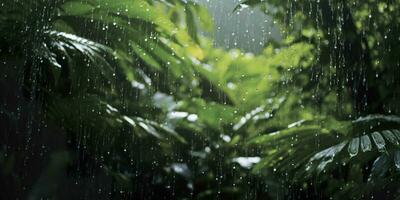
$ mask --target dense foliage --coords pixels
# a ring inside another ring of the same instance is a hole
[[[261,53],[256,55],[235,49],[225,50],[213,47],[209,33],[213,31],[213,22],[206,9],[195,2],[183,0],[4,0],[0,5],[0,128],[0,180],[4,183],[0,195],[2,199],[261,199],[357,199],[368,198],[393,199],[399,196],[400,145],[400,79],[399,36],[400,1],[293,1],[253,0],[243,1],[233,12],[252,6],[273,17],[274,23],[280,27],[283,41],[269,41]]]

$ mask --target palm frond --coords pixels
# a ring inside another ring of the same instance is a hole
[[[370,162],[375,161],[372,167],[372,173],[377,174],[385,175],[389,168],[395,168],[399,169],[398,156],[400,137],[400,118],[396,116],[378,115],[371,115],[349,122],[345,121],[341,122],[337,122],[335,127],[326,127],[324,122],[303,122],[304,124],[273,133],[261,135],[254,138],[249,141],[249,145],[260,145],[264,150],[265,156],[259,164],[255,166],[254,171],[259,171],[265,168],[275,168],[281,171],[286,171],[295,174],[295,177],[302,179],[302,178],[323,173],[328,173],[340,166],[355,165],[368,166]],[[380,166],[384,160],[387,168],[383,169]],[[381,172],[375,172],[379,169],[385,170]],[[329,124],[335,124],[330,121]]]

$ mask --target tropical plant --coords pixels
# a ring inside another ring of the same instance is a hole
[[[347,197],[350,191],[354,199],[377,195],[382,191],[387,190],[386,198],[394,198],[397,191],[396,187],[398,176],[398,142],[395,137],[398,132],[398,103],[394,103],[396,94],[380,86],[385,85],[395,89],[399,86],[394,70],[399,60],[386,58],[393,52],[389,44],[382,48],[381,44],[391,41],[395,44],[398,40],[390,37],[397,35],[391,30],[397,30],[398,26],[392,24],[398,20],[395,2],[372,1],[368,2],[346,1],[291,1],[287,2],[268,0],[248,0],[238,5],[235,11],[239,11],[248,5],[260,7],[265,13],[280,22],[282,32],[286,38],[282,43],[291,45],[301,42],[308,42],[315,50],[315,62],[311,64],[308,78],[319,83],[303,88],[302,94],[307,98],[307,91],[312,91],[310,96],[317,96],[317,104],[320,109],[314,116],[301,117],[294,123],[286,122],[287,127],[269,130],[258,128],[260,134],[249,140],[248,145],[258,147],[264,156],[253,169],[254,173],[278,174],[281,178],[290,177],[285,184],[295,184],[293,191],[307,191],[314,186],[320,191],[322,196],[340,198]],[[292,113],[281,109],[285,118]],[[315,85],[324,92],[315,92]],[[330,107],[331,103],[340,105]],[[300,104],[309,110],[306,104]],[[332,93],[324,91],[336,91]]]
[[[134,177],[157,188],[159,184],[151,181],[160,178],[165,171],[163,167],[176,160],[170,149],[174,143],[185,143],[185,139],[159,120],[165,113],[158,114],[169,101],[169,97],[161,92],[175,94],[184,98],[186,90],[196,95],[200,91],[194,87],[196,80],[193,61],[201,57],[201,49],[186,31],[186,27],[178,27],[169,20],[169,9],[175,2],[119,1],[37,1],[28,2],[7,1],[1,4],[1,22],[2,30],[10,30],[1,34],[2,51],[5,51],[3,73],[11,76],[4,79],[5,88],[11,86],[16,90],[9,93],[16,95],[22,92],[30,99],[25,104],[8,102],[27,113],[27,120],[16,115],[8,105],[2,110],[12,116],[5,117],[7,121],[15,119],[14,127],[9,129],[5,135],[11,138],[18,126],[34,129],[30,124],[39,124],[40,129],[46,129],[48,123],[60,128],[56,130],[60,136],[66,133],[68,150],[78,153],[73,158],[75,166],[84,170],[75,174],[75,179],[86,173],[89,168],[93,168],[93,174],[108,172],[118,182]],[[54,195],[59,188],[47,188],[46,184],[38,184],[38,188],[31,190],[31,198],[38,198],[44,195]],[[13,159],[23,160],[26,154],[15,154],[4,157],[4,161],[14,166]],[[131,191],[136,195],[148,196],[152,190],[146,191]],[[200,10],[196,4],[190,3],[185,5],[194,12]],[[157,80],[167,80],[172,76],[170,84],[159,84]],[[16,183],[13,189],[19,189],[24,186],[16,184],[19,180],[9,175]],[[133,159],[141,163],[140,168],[132,167]],[[16,140],[18,144],[30,145],[30,141]],[[153,193],[149,198],[170,193]],[[142,148],[149,148],[153,150],[143,152]],[[118,191],[114,186],[107,191]],[[159,159],[157,155],[165,155],[164,159]],[[155,168],[146,172],[146,168]],[[184,5],[183,1],[175,4]],[[47,185],[54,184],[48,180]],[[139,173],[140,177],[132,176]]]
[[[246,5],[257,5],[281,22],[284,40],[266,44],[265,49],[256,55],[235,49],[225,50],[214,47],[205,33],[213,31],[212,19],[205,8],[193,1],[175,0],[41,0],[26,1],[6,0],[0,4],[0,53],[0,126],[4,130],[0,135],[0,180],[8,183],[0,193],[0,198],[11,199],[26,198],[167,199],[287,199],[347,198],[349,193],[356,199],[382,195],[387,198],[395,198],[399,192],[397,188],[400,164],[400,120],[396,93],[385,88],[391,86],[395,91],[399,81],[395,68],[399,63],[392,54],[397,53],[397,4],[373,1],[366,3],[329,1],[244,1],[234,12],[244,9]],[[387,12],[368,23],[368,9],[375,13]],[[370,101],[373,94],[378,94],[377,102]],[[385,37],[393,39],[394,43],[387,43]],[[375,73],[384,79],[375,80]],[[390,31],[382,29],[390,24]],[[348,55],[359,58],[353,61]]]
[[[395,116],[371,115],[352,121],[337,121],[331,118],[323,117],[308,121],[304,120],[288,125],[287,129],[257,136],[248,141],[248,145],[259,147],[264,155],[260,162],[252,169],[254,173],[267,173],[284,174],[293,178],[289,182],[299,184],[304,182],[309,183],[303,186],[305,190],[313,184],[323,187],[326,182],[328,187],[323,195],[344,198],[349,191],[353,193],[352,198],[357,199],[382,189],[383,185],[387,188],[395,188],[399,168],[399,118]],[[352,183],[342,187],[337,187],[339,183],[344,185],[343,181]]]
[[[268,15],[272,16],[279,24],[282,32],[290,42],[307,42],[314,45],[317,53],[313,76],[321,82],[326,82],[339,93],[339,99],[350,95],[355,113],[351,114],[358,116],[376,113],[389,114],[399,114],[396,92],[388,92],[384,87],[389,87],[398,92],[398,71],[396,67],[400,62],[397,57],[392,55],[397,51],[398,35],[399,1],[345,1],[341,0],[327,1],[311,1],[307,0],[293,1],[257,0],[245,0],[237,7],[238,11],[244,5],[256,6],[260,8]],[[346,117],[348,112],[344,111]]]

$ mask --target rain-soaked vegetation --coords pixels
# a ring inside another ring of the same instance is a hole
[[[398,199],[400,195],[400,0],[131,0],[0,0],[0,199],[304,199]]]

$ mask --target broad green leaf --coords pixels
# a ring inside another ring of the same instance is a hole
[[[157,138],[161,139],[162,137],[154,127],[150,125],[143,122],[138,122],[138,125],[144,130],[148,133],[156,137]]]
[[[80,15],[89,14],[94,11],[95,7],[92,5],[91,4],[80,1],[67,1],[62,7],[64,11],[67,15]]]
[[[198,19],[200,28],[206,31],[212,31],[214,27],[213,19],[206,8],[200,5],[196,4],[191,4],[194,10],[195,10],[194,17],[195,15]]]
[[[137,55],[145,62],[150,66],[155,68],[157,70],[161,70],[161,66],[160,65],[152,56],[152,55],[145,50],[139,45],[132,41],[131,40],[130,45],[136,54]]]
[[[97,9],[105,10],[109,12],[113,13],[117,15],[124,15],[130,18],[135,19],[141,19],[151,23],[155,23],[170,34],[172,34],[175,32],[175,28],[174,24],[170,21],[161,13],[152,6],[148,4],[145,0],[133,0],[135,1],[129,0],[96,0]]]

